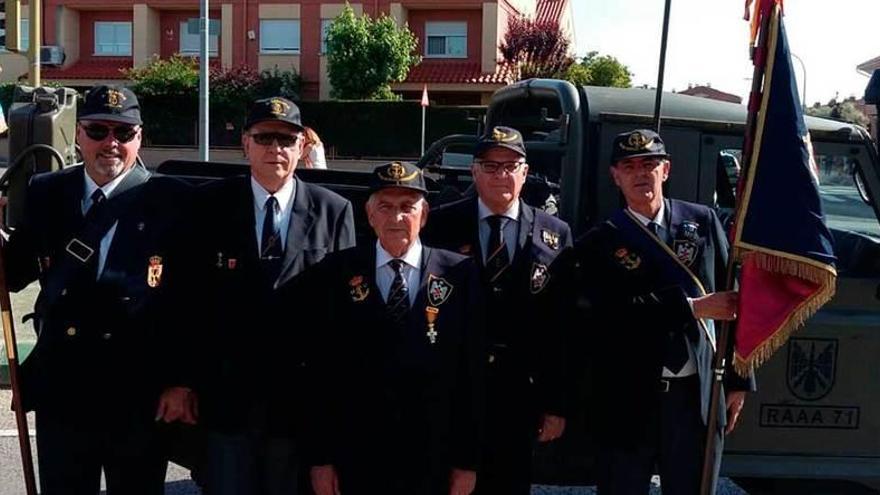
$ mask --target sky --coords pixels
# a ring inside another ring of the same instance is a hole
[[[788,0],[785,4],[785,23],[792,53],[801,59],[806,70],[806,100],[809,106],[818,101],[824,103],[833,98],[862,97],[869,78],[856,71],[856,66],[880,55],[880,0]],[[685,90],[689,84],[702,85],[709,83],[714,88],[741,96],[745,102],[751,86],[752,65],[748,57],[749,23],[743,20],[744,0],[672,0],[664,86],[664,90]],[[577,54],[583,55],[590,51],[614,56],[634,73],[633,84],[656,86],[665,0],[570,0],[573,4],[575,38]],[[796,59],[794,65],[800,90],[803,97],[803,69]]]

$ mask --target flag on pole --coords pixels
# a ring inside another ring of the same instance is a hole
[[[427,107],[429,106],[429,102],[427,89],[427,85],[426,84],[423,86],[423,90],[421,100],[421,106],[423,107]]]
[[[803,322],[834,296],[836,281],[832,237],[825,223],[809,138],[800,102],[781,10],[781,0],[759,0],[755,12],[770,16],[767,32],[758,34],[768,40],[766,55],[755,57],[755,64],[765,63],[762,91],[751,96],[750,111],[757,111],[753,135],[747,135],[747,164],[739,185],[740,201],[732,234],[733,255],[742,263],[734,365],[743,376],[767,360]]]

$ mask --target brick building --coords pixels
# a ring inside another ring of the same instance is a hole
[[[412,70],[407,80],[393,87],[409,97],[427,84],[432,98],[443,103],[484,104],[493,91],[513,80],[514,74],[499,61],[498,46],[504,35],[509,16],[519,15],[558,20],[565,30],[573,35],[571,0],[369,0],[350,4],[356,12],[373,16],[383,12],[416,33],[423,62]],[[197,56],[199,4],[196,0],[43,0],[44,46],[56,46],[56,54],[63,53],[64,62],[55,67],[43,67],[43,78],[67,85],[86,86],[99,81],[125,81],[120,69],[145,65],[155,56],[166,58],[175,53]],[[304,0],[215,0],[210,7],[210,54],[213,63],[226,67],[246,65],[260,70],[277,67],[282,70],[293,69],[303,77],[303,99],[327,99],[331,93],[322,39],[327,27],[346,5],[338,1]],[[0,81],[15,81],[27,71],[26,58],[21,54],[1,53],[0,62],[4,69]],[[26,20],[22,29],[25,40],[28,32]],[[22,6],[23,16],[27,18],[28,6]]]

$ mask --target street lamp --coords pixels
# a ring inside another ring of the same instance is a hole
[[[805,65],[801,58],[794,53],[790,53],[791,57],[799,62],[802,68],[803,77],[802,100],[802,106],[804,110],[807,108],[806,101],[806,93],[807,75]]]

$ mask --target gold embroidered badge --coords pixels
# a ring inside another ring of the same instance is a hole
[[[123,103],[126,99],[125,95],[121,91],[111,89],[107,91],[107,105],[114,108],[121,108]]]

